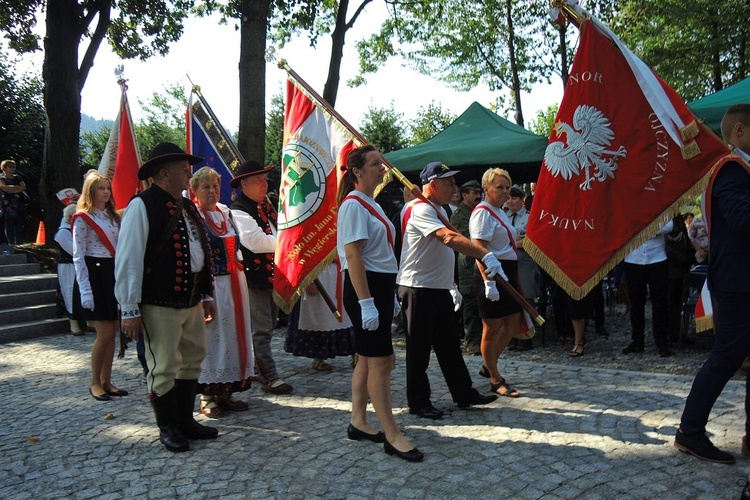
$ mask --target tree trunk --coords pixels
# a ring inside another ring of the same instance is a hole
[[[518,65],[517,64],[515,49],[515,40],[512,16],[512,0],[506,0],[506,14],[508,29],[508,47],[510,63],[512,75],[512,88],[515,110],[515,117],[516,123],[520,126],[524,127],[524,121],[521,104],[521,89]]]
[[[346,32],[348,28],[346,21],[346,17],[349,3],[348,0],[340,0],[337,15],[335,27],[332,34],[332,47],[327,80],[324,87],[323,98],[334,108],[340,79],[340,71],[345,41]]]
[[[569,77],[569,67],[567,55],[567,45],[566,41],[567,23],[562,23],[564,24],[558,26],[558,28],[560,43],[559,47],[560,61],[561,78],[563,83],[563,88],[565,89],[567,85]]]
[[[242,0],[240,30],[241,35],[239,69],[240,101],[240,109],[238,143],[239,150],[247,160],[263,161],[265,157],[265,55],[267,28],[269,9],[269,0]]]
[[[78,50],[80,42],[78,3],[74,0],[57,0],[47,3],[46,22],[46,35],[44,39],[44,61],[43,65],[44,101],[48,122],[48,126],[45,141],[45,151],[39,192],[49,242],[60,221],[62,206],[57,200],[55,193],[66,187],[74,187],[79,190],[81,185],[79,139],[80,117],[80,95],[78,77]]]

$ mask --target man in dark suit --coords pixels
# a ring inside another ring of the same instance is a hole
[[[750,167],[748,163],[750,148],[750,104],[740,104],[729,107],[722,121],[722,135],[734,151],[715,169],[706,192],[705,207],[710,243],[708,283],[712,298],[715,338],[709,357],[694,379],[675,439],[674,446],[684,452],[709,462],[730,464],[736,462],[732,455],[716,448],[705,434],[705,428],[712,408],[727,382],[740,367],[750,348],[750,297]],[[750,455],[746,440],[750,429],[750,420],[746,417],[746,436],[742,439],[742,455]],[[748,378],[745,403],[746,413],[750,410],[750,378]]]

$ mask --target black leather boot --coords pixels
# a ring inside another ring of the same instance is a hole
[[[195,420],[193,415],[195,403],[195,391],[198,380],[176,379],[174,389],[177,405],[178,427],[184,436],[191,440],[210,439],[215,439],[218,435],[218,429],[202,425]]]
[[[177,419],[175,393],[174,388],[166,394],[158,397],[154,397],[151,401],[160,433],[160,441],[169,451],[176,452],[181,452],[188,451],[190,447],[188,440],[177,427]]]

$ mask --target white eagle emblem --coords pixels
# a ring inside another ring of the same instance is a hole
[[[580,105],[575,111],[573,117],[573,127],[564,122],[556,122],[554,129],[558,136],[565,134],[567,142],[557,141],[550,143],[546,149],[544,159],[548,169],[554,177],[561,175],[566,181],[579,174],[581,167],[585,172],[585,180],[578,186],[583,190],[590,190],[595,179],[602,182],[609,178],[614,178],[614,173],[618,167],[617,160],[626,157],[627,153],[626,149],[621,145],[615,152],[607,149],[614,137],[609,121],[602,112],[592,106]]]

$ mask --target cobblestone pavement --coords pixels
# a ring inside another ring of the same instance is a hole
[[[742,381],[731,380],[716,405],[708,428],[716,445],[737,455],[737,465],[704,464],[673,449],[673,436],[692,377],[514,360],[504,356],[500,370],[525,396],[519,399],[503,398],[485,407],[463,410],[454,407],[433,357],[430,370],[434,404],[447,412],[441,421],[422,420],[406,412],[404,354],[400,348],[392,382],[396,417],[406,434],[426,455],[424,463],[408,463],[384,454],[381,445],[346,440],[351,370],[348,357],[331,360],[334,370],[326,374],[311,370],[310,361],[281,352],[283,337],[279,329],[273,344],[281,374],[296,388],[292,396],[265,395],[256,384],[240,397],[249,401],[252,409],[210,422],[221,430],[218,440],[191,443],[191,452],[172,455],[160,443],[133,348],[114,365],[114,383],[131,391],[131,395],[111,402],[97,402],[88,395],[89,352],[94,337],[55,336],[0,346],[0,393],[4,397],[0,418],[0,490],[5,498],[373,498],[691,498],[736,498],[750,467],[750,460],[739,455],[744,422]],[[480,357],[465,357],[477,388],[489,392],[488,382],[477,375]],[[370,421],[379,426],[372,411]]]

